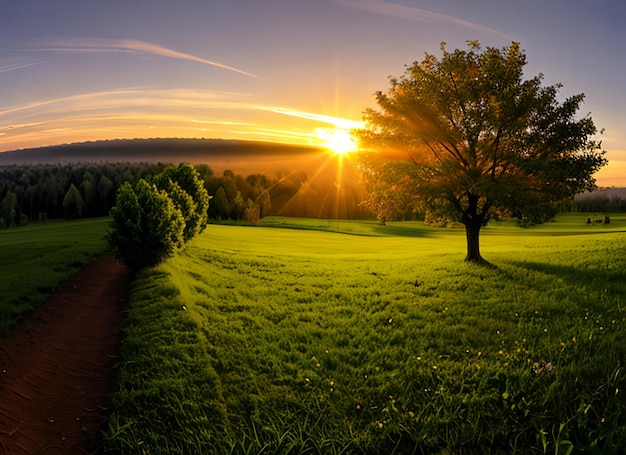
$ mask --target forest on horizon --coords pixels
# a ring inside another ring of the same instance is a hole
[[[364,196],[355,159],[345,160],[340,165],[336,158],[318,148],[254,142],[181,139],[158,140],[128,140],[104,141],[48,147],[0,153],[0,227],[7,227],[51,219],[107,216],[114,205],[117,188],[126,181],[132,183],[158,173],[169,163],[187,162],[195,165],[212,199],[209,208],[209,217],[214,220],[240,220],[254,223],[267,214],[316,218],[364,219],[372,216],[359,205]],[[562,211],[607,212],[626,211],[626,188],[611,188],[583,194],[563,206]]]

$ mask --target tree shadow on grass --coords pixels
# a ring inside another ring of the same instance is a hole
[[[425,227],[424,228],[413,225],[411,226],[389,225],[379,225],[371,228],[373,231],[383,235],[389,236],[412,237],[421,238],[432,237],[433,231]]]
[[[500,267],[497,265],[481,257],[479,261],[473,260],[469,261],[466,259],[463,261],[467,264],[468,264],[472,265],[476,267],[480,270],[481,269],[495,271],[500,271]]]
[[[618,264],[608,268],[599,267],[598,264],[591,263],[583,267],[545,263],[530,261],[521,261],[511,260],[505,262],[508,264],[518,268],[545,275],[549,275],[561,280],[569,286],[580,289],[581,292],[587,293],[591,296],[603,295],[604,297],[613,298],[618,302],[623,302],[626,295],[626,269]]]
[[[353,226],[340,224],[342,220],[338,220],[338,224],[320,219],[320,224],[310,223],[299,224],[297,220],[293,220],[276,222],[268,221],[255,227],[289,229],[328,232],[342,234],[368,237],[389,236],[420,238],[434,237],[434,232],[432,228],[422,227],[414,224],[410,225],[393,225],[367,224],[365,229],[361,230],[353,230]],[[356,223],[354,226],[359,227]]]

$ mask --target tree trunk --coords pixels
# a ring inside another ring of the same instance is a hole
[[[482,219],[471,219],[464,223],[466,228],[467,250],[467,255],[465,259],[466,262],[482,263],[484,260],[480,253],[479,236],[482,225]]]
[[[485,262],[480,253],[479,238],[480,231],[484,223],[486,215],[486,206],[479,210],[479,206],[480,196],[470,193],[467,195],[468,199],[468,207],[463,211],[462,222],[465,226],[466,230],[467,248],[467,255],[465,259],[466,262],[481,263]]]

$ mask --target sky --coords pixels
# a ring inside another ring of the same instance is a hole
[[[596,175],[599,186],[626,186],[626,2],[611,0],[249,0],[3,0],[0,15],[0,151],[83,141],[123,138],[183,137],[255,140],[319,145],[343,129],[360,127],[365,108],[376,107],[374,93],[389,89],[389,76],[401,76],[406,65],[423,59],[425,52],[440,56],[440,43],[446,41],[448,50],[466,47],[466,41],[478,39],[483,47],[503,47],[519,41],[528,61],[524,72],[530,78],[542,72],[545,84],[562,83],[561,99],[580,93],[587,95],[579,115],[591,114],[597,127],[605,132],[600,138],[610,164]]]

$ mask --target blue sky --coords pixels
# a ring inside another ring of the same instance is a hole
[[[587,96],[580,115],[591,114],[598,127],[606,129],[602,140],[611,164],[597,175],[600,186],[626,186],[626,87],[624,83],[626,35],[626,3],[609,0],[582,1],[438,0],[261,0],[62,0],[4,0],[0,20],[0,151],[36,146],[90,140],[135,137],[196,137],[317,143],[336,127],[349,127],[362,119],[363,109],[375,106],[374,92],[388,88],[388,75],[401,76],[405,65],[422,59],[424,52],[438,54],[441,40],[451,49],[465,46],[465,41],[478,38],[483,46],[502,47],[519,40],[528,57],[527,76],[544,73],[546,84],[563,83],[563,97],[583,92]]]

